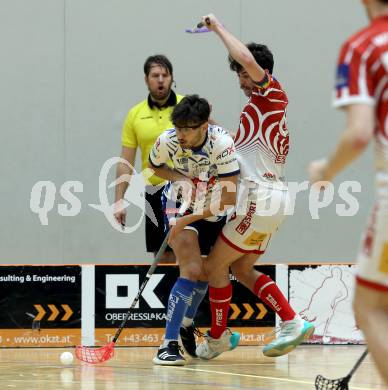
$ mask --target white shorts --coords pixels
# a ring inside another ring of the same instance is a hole
[[[376,290],[388,292],[388,199],[386,199],[377,200],[370,216],[368,226],[363,236],[362,243],[358,257],[357,278],[357,283]]]
[[[287,190],[273,190],[269,193],[259,193],[257,197],[249,195],[246,207],[241,207],[240,199],[236,211],[223,228],[220,236],[229,246],[242,253],[249,253],[264,254],[273,233],[275,233],[285,218],[285,213],[289,200],[289,195]]]

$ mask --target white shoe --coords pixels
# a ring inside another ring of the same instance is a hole
[[[301,343],[305,340],[309,339],[314,334],[315,328],[313,324],[302,319],[297,315],[293,320],[281,322],[281,329],[279,337],[270,343],[264,346],[263,350],[263,354],[268,357],[276,357],[284,355],[292,351]]]
[[[197,346],[196,350],[196,354],[199,358],[208,360],[214,358],[218,356],[223,352],[235,349],[239,342],[240,338],[240,334],[237,332],[232,332],[227,328],[222,334],[220,338],[216,339],[212,338],[208,331],[205,335],[204,341]]]

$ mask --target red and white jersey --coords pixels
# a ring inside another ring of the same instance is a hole
[[[289,148],[289,134],[286,121],[286,108],[288,104],[288,98],[280,83],[268,73],[269,81],[267,88],[254,88],[251,97],[243,109],[240,118],[239,128],[235,137],[235,144],[238,162],[240,166],[241,178],[256,183],[272,183],[273,187],[286,188],[284,173],[284,167]]]
[[[349,38],[342,47],[338,62],[334,104],[337,108],[353,104],[366,104],[374,106],[376,119],[375,140],[375,167],[379,178],[388,183],[388,72],[388,15],[373,20],[370,25]]]

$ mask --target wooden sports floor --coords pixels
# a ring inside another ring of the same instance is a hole
[[[59,362],[59,356],[65,349],[0,349],[0,390],[21,389],[25,390],[35,389],[50,390],[54,389],[109,390],[124,389],[128,390],[159,389],[221,389],[262,390],[266,389],[289,390],[314,389],[314,378],[319,373],[330,378],[338,378],[346,375],[364,349],[364,346],[301,346],[290,354],[279,358],[267,358],[263,356],[260,347],[245,346],[224,354],[211,361],[191,360],[183,367],[167,367],[153,366],[152,361],[156,348],[117,348],[115,358],[103,364],[92,366],[77,362],[66,367]],[[349,389],[367,390],[376,389],[386,389],[376,371],[369,355],[354,376]]]

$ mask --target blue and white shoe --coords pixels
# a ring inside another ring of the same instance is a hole
[[[183,355],[183,351],[179,345],[178,342],[173,340],[169,342],[166,346],[162,345],[158,350],[157,355],[153,359],[153,363],[157,365],[180,366],[186,365],[186,361]]]
[[[301,343],[305,340],[308,340],[314,334],[315,328],[313,324],[302,319],[297,315],[293,320],[281,322],[281,329],[279,337],[270,343],[264,346],[263,350],[263,354],[268,357],[276,357],[281,356],[287,354],[293,350]]]
[[[215,339],[210,336],[209,331],[205,334],[204,341],[197,346],[196,350],[196,354],[199,358],[207,360],[212,359],[218,356],[222,353],[226,351],[230,351],[236,348],[240,340],[240,333],[236,332],[232,332],[228,327],[222,334],[220,338]]]

